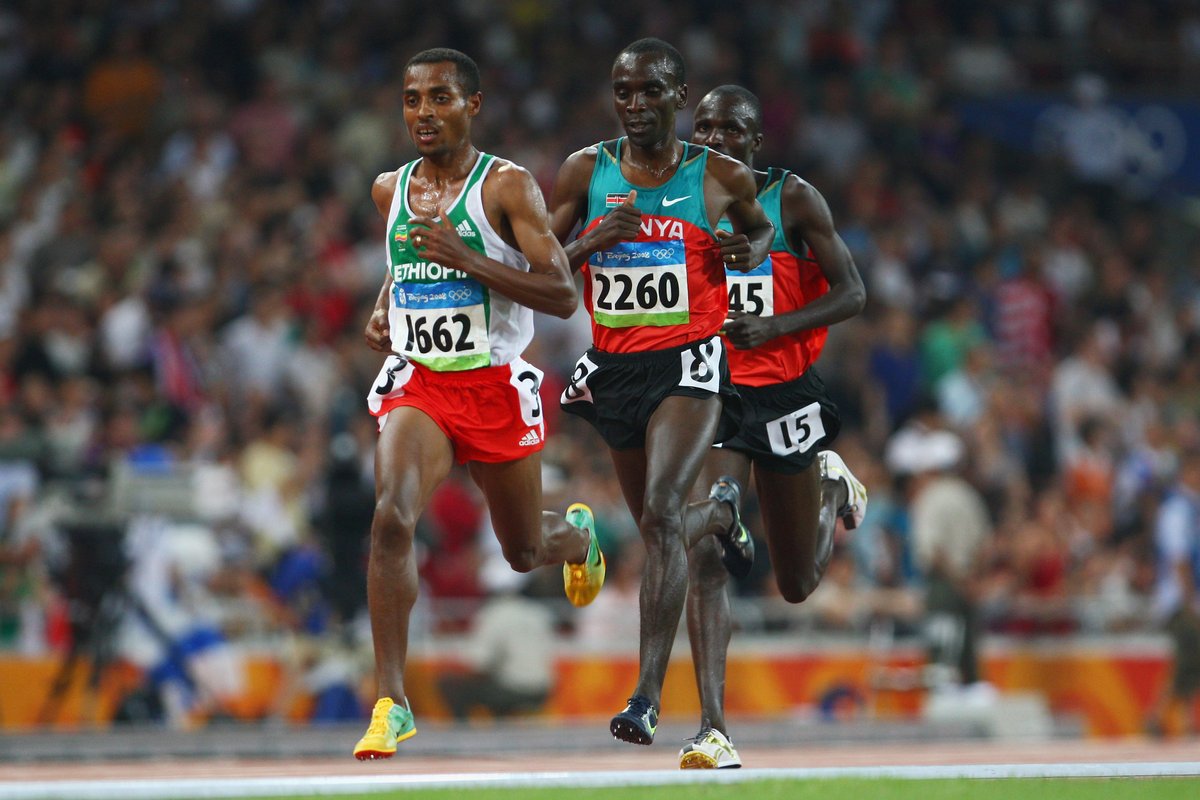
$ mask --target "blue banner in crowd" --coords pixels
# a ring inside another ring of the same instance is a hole
[[[1041,154],[1059,153],[1077,177],[1120,186],[1145,197],[1164,191],[1195,193],[1200,189],[1200,103],[1149,98],[1101,100],[1091,104],[1075,103],[1070,97],[1020,96],[965,102],[957,106],[960,116],[967,128],[985,133],[1008,146]]]

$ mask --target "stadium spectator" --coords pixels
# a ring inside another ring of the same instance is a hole
[[[532,582],[530,577],[513,571],[497,552],[482,570],[488,596],[475,615],[465,643],[465,671],[447,671],[438,677],[438,686],[456,721],[465,722],[474,710],[483,709],[496,718],[536,712],[543,706],[553,688],[554,670],[555,627],[553,614],[546,605],[528,596],[527,588]]]
[[[1200,600],[1197,591],[1200,580],[1200,451],[1193,448],[1181,454],[1177,481],[1159,510],[1155,530],[1155,543],[1159,554],[1154,611],[1171,637],[1174,647],[1174,663],[1170,679],[1163,689],[1149,719],[1150,730],[1161,733],[1168,724],[1168,714],[1177,713],[1182,704],[1183,731],[1190,735],[1194,730],[1194,702],[1200,691]]]
[[[966,455],[961,439],[947,430],[915,430],[901,432],[889,447],[888,462],[893,471],[909,477],[911,539],[917,563],[926,581],[924,632],[930,649],[930,662],[945,669],[948,682],[969,685],[980,680],[978,645],[980,626],[976,598],[983,552],[992,533],[992,524],[980,492],[958,474]]]

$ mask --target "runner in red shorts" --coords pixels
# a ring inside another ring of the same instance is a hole
[[[542,194],[531,175],[520,166],[478,151],[471,142],[471,122],[482,102],[477,64],[461,52],[442,48],[420,52],[405,67],[402,99],[405,121],[420,158],[375,180],[371,196],[387,222],[387,275],[365,333],[369,346],[390,354],[368,398],[381,427],[376,452],[376,497],[368,572],[368,600],[374,646],[377,701],[369,728],[353,750],[358,759],[388,758],[417,729],[403,688],[409,617],[419,589],[413,542],[417,520],[455,462],[464,463],[484,496],[504,555],[514,569],[523,573],[547,564],[563,563],[566,594],[576,606],[592,602],[604,580],[604,559],[597,546],[591,509],[577,502],[563,515],[542,511],[541,459],[544,431],[540,389],[542,373],[520,357],[533,336],[532,309],[566,318],[574,312],[578,301],[565,252],[551,231]]]

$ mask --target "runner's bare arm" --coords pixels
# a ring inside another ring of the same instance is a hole
[[[370,348],[381,352],[388,352],[392,350],[388,317],[388,296],[392,283],[390,274],[385,276],[374,308],[364,331],[364,336]],[[378,211],[386,221],[397,184],[398,170],[379,174],[371,187],[371,195]]]
[[[496,178],[502,181],[502,190],[509,227],[518,247],[530,262],[530,276],[520,275],[519,278],[531,278],[529,290],[538,293],[528,302],[509,292],[504,293],[518,302],[534,307],[532,300],[538,299],[555,307],[538,309],[563,318],[570,317],[576,309],[578,298],[567,255],[552,230],[544,197],[533,176],[525,169],[509,164],[498,169]],[[531,280],[535,275],[538,279],[536,283]]]
[[[485,208],[497,208],[497,230],[510,229],[516,245],[530,262],[530,272],[520,271],[493,259],[467,246],[444,214],[439,222],[427,217],[414,217],[409,225],[425,226],[419,235],[418,251],[428,260],[460,269],[495,291],[534,310],[564,318],[571,316],[577,306],[578,298],[565,253],[551,232],[544,202],[539,188],[527,169],[503,161],[486,177],[483,191]]]
[[[388,297],[392,284],[392,279],[390,274],[386,276],[378,296],[377,301],[364,331],[364,335],[368,345],[372,349],[382,352],[392,352],[388,314],[389,302]]]
[[[759,265],[767,257],[774,234],[774,227],[757,201],[757,185],[752,171],[742,163],[714,151],[710,151],[705,183],[706,201],[713,224],[723,216],[730,221],[735,236],[740,234],[745,236],[746,255],[733,260],[728,259],[730,247],[722,246],[722,255],[729,267],[742,271],[748,271]],[[721,213],[713,214],[714,208]]]
[[[379,174],[371,187],[371,195],[378,211],[386,221],[396,188],[399,172],[398,170]]]
[[[563,243],[573,272],[578,270],[593,253],[608,248],[621,241],[631,241],[638,236],[641,214],[635,206],[637,192],[632,192],[625,202],[612,209],[598,225],[587,233],[571,241],[567,240],[578,224],[586,223],[588,190],[597,155],[596,147],[588,147],[569,156],[559,171],[551,197],[550,206],[551,227],[558,240]]]
[[[829,291],[798,309],[777,316],[761,317],[740,313],[731,314],[731,321],[725,324],[725,332],[731,344],[740,349],[752,348],[778,337],[799,331],[828,326],[857,315],[865,307],[866,293],[860,274],[847,247],[835,229],[830,211],[823,197],[813,186],[790,174],[782,189],[782,204],[781,215],[789,245],[799,253],[808,246],[830,285]]]
[[[807,244],[829,283],[829,291],[809,304],[780,317],[784,333],[827,326],[855,316],[863,310],[866,300],[865,288],[858,269],[847,247],[837,232],[827,203],[817,189],[794,175],[789,175],[782,188],[782,203],[781,216],[789,244],[800,253]]]

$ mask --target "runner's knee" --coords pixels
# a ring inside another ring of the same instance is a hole
[[[728,578],[728,573],[721,560],[720,547],[712,537],[705,537],[688,551],[689,584],[702,590],[714,589],[716,591],[723,591]]]
[[[788,603],[799,604],[809,597],[819,584],[821,577],[814,568],[795,571],[789,574],[777,573],[777,584],[781,595]]]
[[[542,565],[540,553],[536,547],[521,547],[519,548],[502,548],[503,556],[515,572],[527,573]]]
[[[647,547],[668,546],[682,542],[683,526],[680,510],[680,505],[676,503],[672,505],[652,503],[648,500],[641,516],[640,525],[640,531]]]
[[[391,495],[384,493],[379,498],[376,503],[372,525],[372,536],[389,543],[411,543],[415,533],[418,515],[413,511],[402,508]]]

